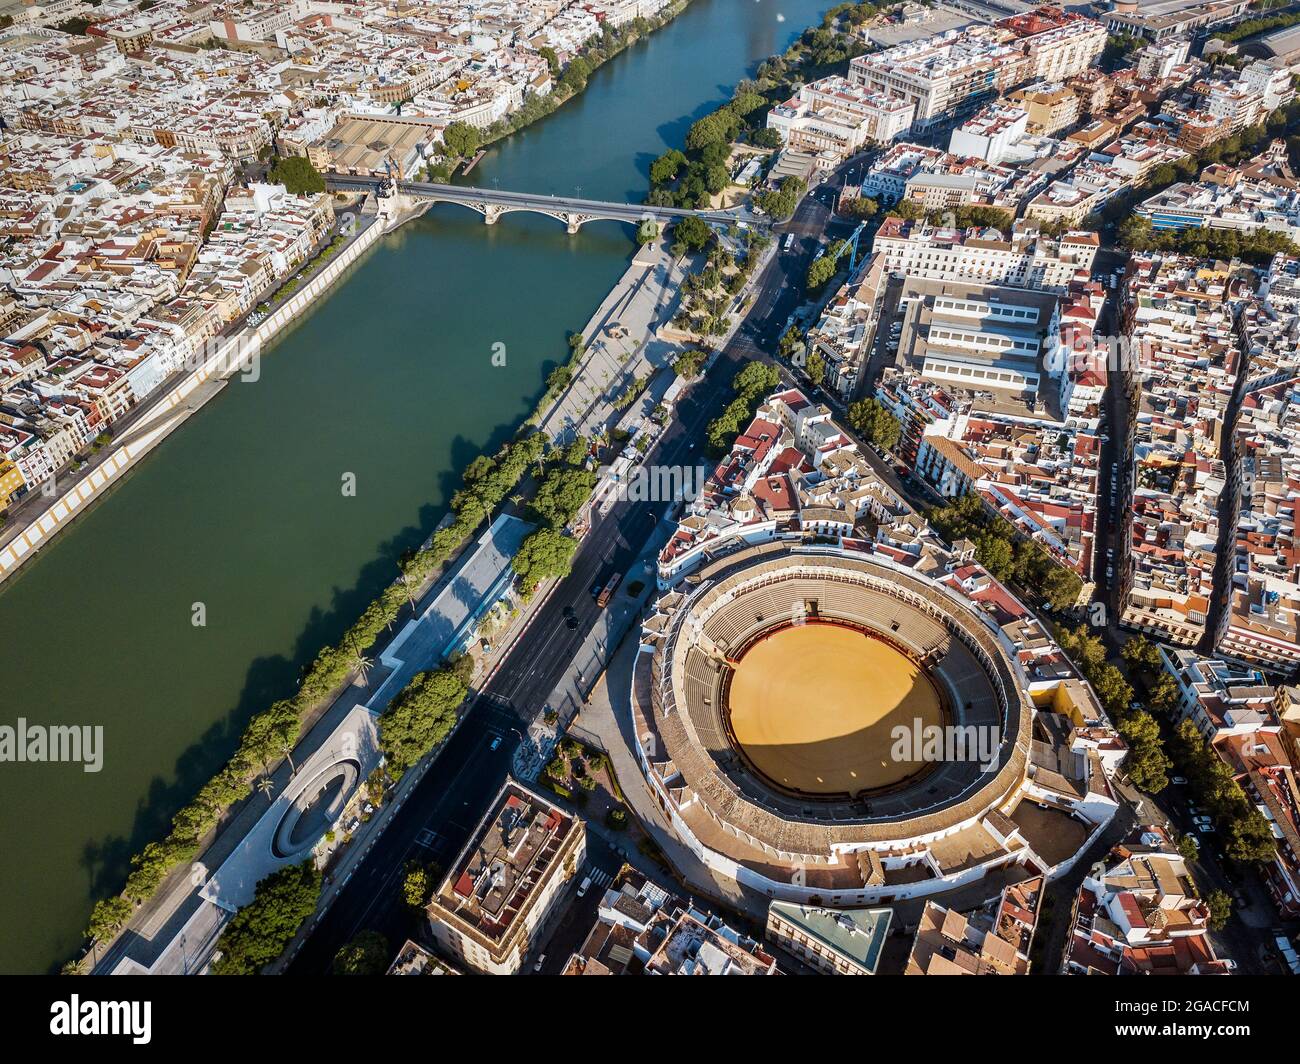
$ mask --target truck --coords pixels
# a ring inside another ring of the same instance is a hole
[[[609,603],[621,580],[621,574],[617,573],[610,577],[598,596],[597,605],[601,608],[605,608]]]

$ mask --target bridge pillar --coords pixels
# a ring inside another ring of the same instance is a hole
[[[482,211],[485,219],[485,224],[490,225],[495,224],[504,212],[502,206],[491,204],[478,205]]]
[[[569,234],[576,234],[582,225],[592,220],[592,216],[587,215],[575,212],[567,212],[563,216]]]

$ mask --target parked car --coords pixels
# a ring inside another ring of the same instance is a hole
[[[1180,776],[1174,776],[1169,779],[1170,783],[1177,786],[1183,786],[1187,785],[1187,778]]]
[[[490,743],[490,751],[496,751],[500,747],[502,740],[501,736],[495,736]]]
[[[577,891],[577,897],[583,897],[591,886],[592,880],[590,876],[586,876],[581,883]]]

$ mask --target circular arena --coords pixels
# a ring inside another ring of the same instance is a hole
[[[952,589],[866,551],[773,543],[742,548],[708,562],[660,598],[658,613],[647,625],[631,692],[643,769],[662,805],[702,848],[725,854],[729,863],[764,866],[767,879],[780,881],[788,866],[838,865],[850,854],[903,848],[960,831],[1010,799],[1026,779],[1032,708],[1010,646],[995,628]],[[976,734],[984,734],[986,760],[924,748],[923,735]]]

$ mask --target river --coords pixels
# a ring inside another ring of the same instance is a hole
[[[104,769],[86,774],[79,765],[0,764],[0,972],[47,972],[75,953],[93,899],[121,888],[130,854],[165,831],[173,812],[226,760],[248,717],[292,691],[301,666],[336,637],[395,573],[398,554],[421,541],[441,517],[464,464],[509,437],[537,400],[547,368],[566,354],[566,333],[582,325],[626,267],[633,249],[630,226],[593,222],[571,237],[552,219],[513,213],[491,228],[466,209],[446,204],[383,239],[314,310],[266,351],[260,381],[232,384],[0,590],[6,707],[0,721],[104,726]],[[473,172],[474,181],[507,189],[640,202],[649,161],[668,146],[680,146],[690,122],[725,100],[736,82],[821,16],[826,0],[696,0],[674,22],[597,70],[584,93],[541,122],[493,147]],[[505,344],[506,367],[491,364],[495,344]],[[203,603],[207,624],[193,625],[195,603]],[[356,477],[354,497],[341,491],[346,473]]]

